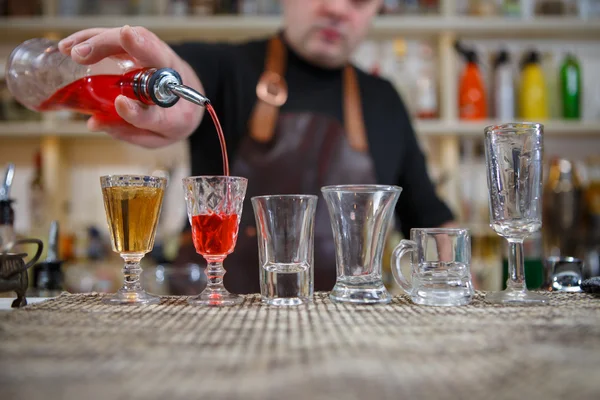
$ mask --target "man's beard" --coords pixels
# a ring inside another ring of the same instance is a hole
[[[322,66],[329,67],[339,67],[348,61],[350,51],[347,36],[344,32],[333,27],[328,23],[313,25],[303,37],[301,42],[303,47],[304,47],[306,56],[310,57],[310,60]],[[308,47],[308,43],[312,40],[321,40],[319,30],[328,29],[336,29],[340,36],[337,43],[330,45],[338,48],[333,54],[328,52],[310,53]]]

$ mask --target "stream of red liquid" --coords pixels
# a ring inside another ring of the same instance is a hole
[[[222,156],[223,169],[223,173],[225,176],[229,176],[229,168],[227,151],[226,144],[222,128],[215,111],[211,104],[207,104],[206,109],[210,115],[216,128],[220,143]]]

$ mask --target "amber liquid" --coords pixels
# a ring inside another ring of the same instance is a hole
[[[133,253],[144,254],[152,250],[164,193],[164,189],[148,187],[108,187],[102,189],[104,202],[109,228],[112,238],[113,250],[121,254]]]
[[[586,199],[586,206],[590,214],[595,215],[600,215],[600,180],[591,182],[586,191],[585,197]]]

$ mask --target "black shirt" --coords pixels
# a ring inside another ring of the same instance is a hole
[[[453,216],[450,210],[436,195],[431,181],[427,173],[424,155],[420,149],[406,109],[398,94],[389,81],[368,74],[357,68],[365,127],[367,132],[369,150],[373,159],[378,183],[399,185],[403,188],[396,209],[402,232],[407,238],[412,227],[435,227],[452,220]],[[205,89],[205,95],[211,100],[224,130],[230,160],[234,159],[240,139],[247,133],[246,127],[256,100],[256,85],[263,71],[268,39],[263,39],[240,44],[226,43],[184,43],[172,47],[196,71]],[[306,62],[287,45],[288,55],[287,67],[285,78],[288,88],[288,100],[281,108],[281,112],[298,112],[307,111],[323,113],[335,118],[343,124],[342,89],[342,69],[323,69]],[[212,120],[207,116],[190,138],[191,164],[191,175],[219,175],[223,173],[218,139]]]

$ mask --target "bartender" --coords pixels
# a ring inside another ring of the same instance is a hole
[[[236,248],[228,258],[224,284],[229,291],[242,294],[259,292],[258,246],[251,197],[268,194],[314,194],[319,196],[315,226],[315,290],[331,291],[336,279],[335,250],[329,218],[320,190],[323,185],[344,184],[393,184],[403,187],[396,209],[397,222],[404,235],[408,236],[411,228],[446,226],[452,224],[453,214],[438,197],[426,169],[426,164],[403,102],[389,81],[368,74],[350,64],[350,56],[365,37],[382,4],[382,0],[282,0],[283,29],[272,37],[238,44],[224,44],[195,42],[169,46],[143,27],[93,28],[78,32],[62,40],[59,49],[81,64],[93,64],[108,56],[126,53],[144,67],[171,67],[180,73],[185,84],[198,89],[210,99],[223,126],[231,165],[231,175],[247,177],[249,181]],[[105,125],[92,117],[88,122],[88,128],[95,131],[106,131],[115,138],[146,147],[161,147],[186,138],[189,142],[192,175],[223,175],[222,162],[217,134],[211,120],[200,107],[181,101],[171,108],[149,107],[120,95],[115,102],[116,110],[127,124]],[[202,262],[190,242],[183,242],[179,260]]]

